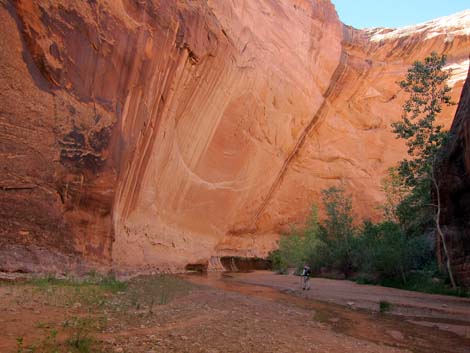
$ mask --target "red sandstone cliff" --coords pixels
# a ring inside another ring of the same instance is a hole
[[[413,61],[424,57],[432,51],[445,52],[454,71],[454,95],[458,98],[468,63],[470,12],[462,13],[447,19],[396,31],[381,29],[359,31],[341,24],[332,4],[328,0],[206,1],[144,1],[0,0],[2,26],[0,62],[0,141],[2,174],[0,180],[0,267],[9,270],[73,266],[77,257],[123,267],[180,268],[188,263],[206,262],[213,255],[263,255],[274,246],[278,233],[289,223],[301,221],[324,188],[342,182],[353,194],[357,214],[366,217],[377,217],[375,207],[382,199],[379,182],[389,166],[402,158],[405,149],[389,130],[390,123],[398,118],[403,98],[396,84]]]

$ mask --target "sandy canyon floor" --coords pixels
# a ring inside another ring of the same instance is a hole
[[[117,353],[198,352],[342,352],[379,353],[383,352],[454,353],[470,352],[470,299],[430,295],[374,286],[363,286],[350,282],[313,278],[311,291],[300,291],[299,278],[294,276],[282,276],[260,271],[246,274],[225,274],[215,273],[204,276],[150,276],[134,278],[125,286],[111,281],[78,283],[65,281],[47,280],[18,283],[0,282],[0,352],[113,352]],[[380,301],[391,304],[387,313],[379,313]]]

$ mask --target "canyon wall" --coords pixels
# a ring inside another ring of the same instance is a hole
[[[442,210],[441,223],[450,255],[452,268],[457,281],[461,285],[470,288],[470,171],[470,76],[468,76],[461,96],[460,101],[450,132],[450,141],[444,149],[444,155],[437,169],[437,178],[439,184]]]
[[[449,18],[399,30],[382,29],[358,30],[342,24],[329,0],[252,0],[144,1],[0,0],[1,31],[0,76],[0,168],[0,267],[11,272],[45,268],[61,269],[81,266],[80,258],[97,265],[112,265],[122,269],[180,269],[189,263],[205,263],[213,256],[264,256],[274,247],[280,233],[294,223],[302,223],[323,188],[342,184],[352,194],[356,213],[363,218],[379,218],[377,206],[383,199],[379,184],[387,169],[403,157],[405,148],[390,131],[390,123],[399,118],[404,97],[395,82],[402,78],[410,64],[434,51],[447,54],[450,67],[455,68],[451,82],[455,99],[459,96],[467,70],[470,39],[470,11]],[[449,126],[455,107],[445,111],[443,122]]]

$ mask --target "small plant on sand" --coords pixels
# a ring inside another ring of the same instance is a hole
[[[332,319],[332,315],[328,312],[323,310],[317,310],[315,311],[314,320],[315,320],[321,323],[328,323]]]
[[[96,307],[103,307],[106,302],[106,298],[111,294],[125,291],[128,285],[126,282],[120,281],[112,275],[104,276],[93,273],[85,277],[77,278],[72,277],[58,278],[52,275],[48,275],[44,277],[39,277],[25,283],[33,286],[33,295],[41,297],[46,302],[50,305],[65,307],[74,306],[77,302],[81,305]]]
[[[40,288],[63,287],[69,287],[78,288],[95,286],[107,291],[114,293],[125,290],[127,287],[127,283],[119,280],[112,274],[104,276],[100,275],[95,272],[90,272],[87,276],[80,278],[70,277],[58,278],[52,274],[48,274],[45,276],[35,278],[30,281],[23,282],[26,284],[31,284]]]
[[[163,305],[167,304],[169,299],[170,293],[169,283],[167,283],[167,279],[165,275],[162,275],[161,278],[161,285],[160,300],[159,304],[162,305]]]
[[[113,275],[107,275],[109,276],[101,277],[100,279],[97,283],[100,287],[110,292],[114,293],[121,292],[126,290],[128,285],[127,283],[119,280]]]
[[[87,353],[92,352],[92,348],[95,342],[94,338],[85,334],[77,333],[67,340],[67,344],[75,351],[79,353]]]
[[[23,342],[24,344],[24,338],[22,337],[17,337],[16,341],[17,343],[17,353],[23,353],[24,351]]]
[[[188,283],[176,277],[163,274],[158,275],[148,276],[140,276],[133,279],[129,282],[129,286],[125,294],[126,295],[118,295],[117,298],[121,304],[112,306],[111,309],[118,311],[136,310],[141,312],[154,313],[156,305],[164,305],[179,296],[187,293],[191,287]]]
[[[149,314],[153,314],[153,308],[155,303],[155,299],[153,298],[152,298],[150,303],[149,310]]]
[[[101,324],[92,318],[73,317],[63,323],[64,328],[72,328],[72,335],[68,338],[66,342],[71,349],[75,352],[80,353],[86,353],[91,352],[95,344],[95,340],[92,334],[93,330],[101,328]]]
[[[380,313],[384,313],[389,312],[392,308],[392,304],[390,302],[383,300],[382,299],[379,303],[379,309]]]
[[[45,331],[44,336],[39,343],[28,346],[29,347],[23,351],[26,352],[35,352],[40,348],[39,352],[55,353],[59,353],[60,351],[60,345],[58,341],[57,340],[58,331],[56,329],[52,329],[49,331]]]
[[[40,321],[38,321],[37,323],[36,321],[35,327],[38,328],[43,329],[48,328],[51,326],[48,323]]]

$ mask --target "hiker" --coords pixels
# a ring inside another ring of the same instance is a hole
[[[302,285],[302,289],[305,290],[310,290],[310,275],[311,273],[310,268],[306,263],[303,268],[301,276],[303,277]]]

